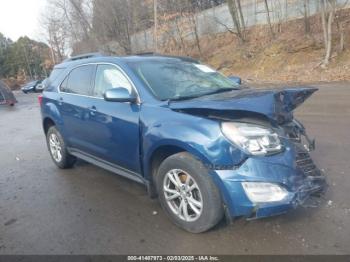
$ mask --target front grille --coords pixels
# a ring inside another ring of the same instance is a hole
[[[307,176],[318,176],[320,175],[320,171],[319,170],[314,163],[309,154],[306,150],[301,148],[298,146],[296,146],[296,161],[297,167],[301,169],[303,173]]]

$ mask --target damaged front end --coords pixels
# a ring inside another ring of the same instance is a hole
[[[304,128],[300,129],[300,124],[295,120],[292,122],[281,126],[279,132],[280,138],[283,144],[284,150],[277,154],[262,156],[248,156],[244,162],[238,167],[232,170],[215,170],[216,174],[220,177],[227,192],[226,198],[231,217],[243,216],[249,219],[261,218],[281,214],[300,206],[306,207],[311,206],[309,202],[314,201],[314,197],[319,196],[324,193],[327,187],[326,178],[322,171],[314,164],[309,152],[315,148],[315,142],[307,137]],[[253,188],[250,193],[248,184],[259,185],[264,188]],[[280,198],[271,198],[272,190],[274,195]],[[260,197],[265,194],[268,195],[264,198]]]
[[[293,110],[303,102],[318,89],[312,88],[294,88],[290,89],[270,90],[246,90],[234,91],[229,94],[176,103],[172,103],[168,106],[174,110],[215,120],[221,123],[221,126],[228,123],[229,128],[222,133],[232,145],[232,151],[241,150],[245,156],[242,162],[240,158],[238,166],[236,159],[231,159],[234,164],[232,169],[213,170],[213,175],[219,178],[215,181],[223,188],[223,195],[230,217],[242,216],[251,219],[261,218],[284,213],[298,206],[307,206],[310,199],[314,196],[322,194],[327,186],[326,179],[323,173],[314,163],[309,152],[315,149],[315,140],[309,138],[302,124],[293,118]]]
[[[287,168],[287,173],[281,175],[277,174],[273,177],[275,177],[274,183],[278,183],[286,187],[288,192],[287,197],[279,203],[272,203],[268,204],[264,203],[255,203],[252,212],[247,217],[251,219],[259,218],[284,213],[290,209],[300,206],[305,207],[315,207],[315,203],[320,203],[315,199],[322,195],[327,190],[327,184],[325,174],[315,165],[309,153],[315,149],[315,140],[309,138],[305,131],[305,129],[298,121],[294,120],[292,122],[282,126],[286,135],[285,141],[286,147],[285,158],[278,163],[274,162],[276,170],[280,164]]]

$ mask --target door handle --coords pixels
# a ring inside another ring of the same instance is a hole
[[[91,115],[95,115],[97,111],[97,108],[94,106],[93,105],[90,109],[90,113]]]
[[[62,105],[63,101],[63,99],[64,98],[60,97],[58,103],[60,105]]]

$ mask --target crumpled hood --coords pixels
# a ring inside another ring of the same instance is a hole
[[[170,102],[169,107],[174,110],[184,110],[182,111],[197,109],[205,109],[218,111],[222,110],[251,112],[261,114],[278,123],[282,123],[292,119],[292,111],[301,104],[316,91],[319,89],[311,87],[297,87],[295,88],[265,89],[244,89],[207,96],[201,98],[183,101],[176,101]]]

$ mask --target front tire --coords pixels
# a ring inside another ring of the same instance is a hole
[[[51,126],[48,130],[46,138],[47,139],[47,143],[50,154],[54,162],[59,168],[63,169],[72,168],[76,161],[76,157],[73,156],[69,154],[65,143],[62,136],[58,130],[55,126]]]
[[[158,172],[156,179],[157,188],[159,195],[159,199],[163,209],[165,210],[167,214],[176,225],[192,233],[200,233],[208,230],[216,225],[222,218],[224,213],[222,200],[218,189],[212,180],[207,169],[203,164],[188,153],[182,152],[171,156],[164,160],[160,166]]]

